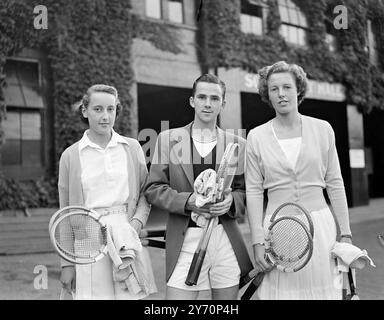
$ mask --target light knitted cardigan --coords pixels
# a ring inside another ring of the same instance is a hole
[[[268,202],[266,214],[272,214],[278,206],[286,202],[296,202],[311,212],[328,207],[322,191],[325,187],[342,234],[351,234],[350,228],[347,202],[335,142],[334,131],[328,122],[307,116],[302,116],[302,143],[295,169],[292,168],[272,131],[272,121],[268,122],[251,130],[248,134],[246,148],[246,160],[245,173],[247,208],[251,234],[252,244],[264,242],[263,220],[263,195],[264,189],[268,189]]]
[[[148,172],[143,151],[138,141],[131,138],[124,137],[129,144],[122,144],[126,152],[129,177],[127,182],[129,185],[129,194],[126,202],[128,203],[128,217],[138,219],[144,227],[148,218],[151,207],[142,193],[143,188],[146,183]],[[60,159],[58,184],[60,208],[71,205],[84,205],[84,199],[81,178],[81,169],[79,151],[79,142],[76,142],[64,151]],[[62,259],[62,266],[69,265],[73,265]]]

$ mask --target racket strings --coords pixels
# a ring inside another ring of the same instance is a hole
[[[313,224],[310,217],[308,216],[309,214],[305,212],[302,208],[293,204],[288,204],[284,206],[279,210],[273,220],[277,220],[278,218],[287,217],[293,217],[300,220],[308,229],[309,231],[313,230]]]
[[[90,258],[98,256],[102,247],[106,242],[106,232],[96,220],[85,214],[74,214],[63,219],[58,223],[55,232],[55,240],[58,247],[62,252],[63,254],[67,255],[71,258]]]
[[[294,220],[290,219],[282,219],[273,225],[270,232],[270,253],[277,264],[285,268],[292,269],[294,270],[299,268],[307,262],[310,246],[311,239],[309,238],[308,234],[301,224]]]

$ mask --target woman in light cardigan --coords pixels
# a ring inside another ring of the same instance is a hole
[[[121,109],[117,91],[114,87],[103,85],[94,85],[88,89],[81,102],[79,112],[82,121],[89,125],[89,129],[85,131],[82,139],[67,148],[63,153],[60,160],[58,188],[59,190],[60,208],[71,205],[78,205],[101,211],[105,214],[122,214],[138,234],[147,221],[150,207],[142,193],[142,189],[145,184],[147,176],[147,169],[143,152],[141,147],[137,140],[121,136],[112,129],[117,115]],[[113,278],[113,265],[111,259],[109,254],[96,263],[88,265],[74,265],[62,259],[61,263],[62,269],[61,280],[63,287],[69,290],[76,290],[75,299],[133,299],[144,298],[146,294],[133,295],[127,290],[123,290]],[[156,287],[148,254],[143,249],[140,254],[140,258],[144,263],[144,273],[149,282],[149,293],[156,292]]]
[[[259,70],[259,92],[263,101],[272,106],[276,113],[276,117],[266,123],[251,130],[247,138],[245,175],[247,208],[256,268],[267,273],[257,292],[258,299],[341,299],[341,287],[338,281],[335,262],[331,257],[330,252],[336,240],[336,223],[323,195],[323,189],[326,188],[341,234],[341,241],[351,243],[351,233],[345,191],[335,144],[335,136],[332,128],[328,122],[302,115],[298,111],[298,105],[303,101],[307,86],[306,74],[301,67],[281,61]],[[295,273],[284,273],[270,266],[265,259],[264,239],[270,217],[277,207],[286,202],[297,202],[309,211],[314,222],[314,247],[312,259],[303,269]],[[263,224],[263,191],[268,189],[268,202]]]

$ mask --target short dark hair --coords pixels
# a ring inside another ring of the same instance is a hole
[[[298,95],[298,104],[299,106],[304,99],[307,90],[308,84],[306,74],[302,68],[296,64],[289,64],[284,61],[280,61],[268,66],[264,67],[258,71],[259,77],[258,88],[262,101],[266,103],[271,106],[268,93],[268,80],[271,75],[275,73],[281,73],[288,72],[292,74],[295,79]]]
[[[82,98],[82,99],[78,108],[78,111],[81,121],[87,124],[89,124],[88,118],[84,118],[82,111],[82,108],[88,108],[89,102],[90,102],[91,94],[97,92],[101,92],[108,93],[112,95],[116,98],[116,118],[117,118],[122,108],[118,97],[118,93],[116,88],[112,86],[101,84],[95,84],[88,88],[86,93]]]
[[[222,89],[222,95],[223,101],[225,98],[226,88],[225,83],[216,76],[212,74],[203,74],[203,75],[196,79],[194,83],[193,82],[192,93],[192,97],[194,97],[196,90],[197,84],[200,82],[212,83],[220,85],[220,86]]]

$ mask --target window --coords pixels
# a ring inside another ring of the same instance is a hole
[[[173,22],[179,23],[183,23],[183,1],[181,0],[168,0],[169,16],[169,20]]]
[[[2,153],[2,162],[3,166],[41,167],[42,162],[41,155],[41,116],[39,111],[32,111],[16,110],[12,108],[11,111],[7,111],[7,117],[5,121],[3,121],[3,130],[4,128],[6,142],[3,146]]]
[[[369,55],[370,62],[374,65],[377,66],[379,65],[378,51],[377,47],[377,43],[375,34],[374,25],[371,20],[367,20],[367,48]]]
[[[251,33],[257,35],[263,35],[263,22],[262,7],[258,5],[254,4],[248,0],[241,0],[241,13],[240,17],[241,27],[242,32],[247,33]]]
[[[161,11],[162,12],[161,8],[161,4],[162,0],[147,0],[145,1],[146,5],[145,10],[147,18],[148,17],[159,19],[163,18],[162,17]]]
[[[279,11],[282,23],[280,34],[284,37],[287,42],[298,45],[302,46],[306,46],[306,30],[308,26],[306,18],[298,7],[290,0],[278,0]]]
[[[42,111],[44,107],[43,100],[40,91],[39,63],[35,62],[31,62],[8,59],[5,64],[6,86],[4,89],[4,96],[7,106],[6,119],[2,122],[5,138],[5,142],[2,147],[2,164],[10,176],[14,177],[32,178],[38,176],[42,173],[43,163],[42,123]]]

